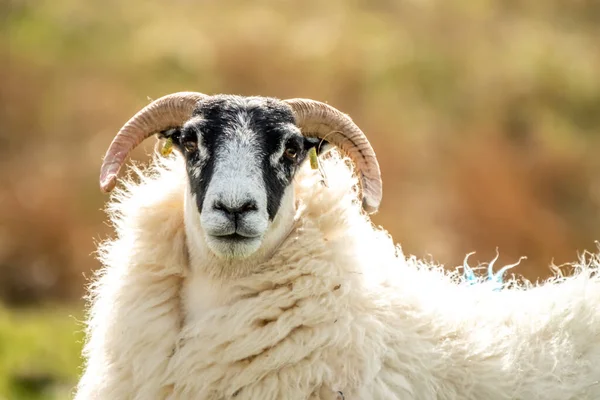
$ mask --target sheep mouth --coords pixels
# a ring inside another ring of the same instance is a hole
[[[207,235],[207,243],[211,251],[220,258],[231,259],[243,259],[248,257],[254,253],[260,246],[262,242],[261,237],[246,236],[237,232],[224,235]]]
[[[256,239],[256,237],[251,237],[242,235],[236,232],[236,233],[226,235],[212,236],[216,239],[224,242],[235,243],[240,243],[252,241]]]

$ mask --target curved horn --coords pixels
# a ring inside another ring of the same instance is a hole
[[[335,108],[324,103],[308,99],[290,99],[285,101],[293,110],[297,124],[305,136],[324,139],[336,146],[344,153],[351,158],[355,165],[361,181],[363,200],[363,207],[366,212],[373,213],[377,211],[382,199],[382,184],[380,168],[375,153],[366,136],[350,117]]]
[[[101,169],[100,178],[100,187],[103,192],[109,192],[115,187],[117,175],[128,154],[145,139],[155,133],[179,126],[191,117],[193,111],[198,101],[208,96],[201,93],[193,92],[179,92],[164,96],[154,101],[145,107],[132,117],[120,130],[113,140],[105,155]]]

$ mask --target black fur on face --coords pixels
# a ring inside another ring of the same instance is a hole
[[[216,95],[201,101],[194,112],[192,118],[181,127],[164,132],[161,136],[172,138],[174,145],[184,155],[192,193],[196,195],[197,208],[201,213],[208,186],[213,182],[213,176],[217,163],[228,168],[252,171],[253,176],[258,175],[266,193],[266,207],[270,221],[274,219],[279,209],[286,187],[292,183],[295,174],[300,164],[305,161],[309,148],[316,147],[319,153],[328,147],[328,143],[318,138],[307,138],[302,136],[294,121],[292,110],[288,105],[276,99],[260,97],[245,97],[226,95]],[[226,161],[231,148],[252,153],[250,157],[243,157],[254,161],[236,165],[235,160]]]

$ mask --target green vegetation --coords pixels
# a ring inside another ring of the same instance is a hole
[[[59,400],[71,398],[71,392],[80,370],[80,355],[83,336],[80,324],[69,310],[63,308],[35,310],[8,310],[0,307],[0,399],[13,400]]]

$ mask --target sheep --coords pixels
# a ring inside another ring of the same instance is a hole
[[[149,169],[139,169],[114,192],[107,208],[117,235],[101,244],[98,256],[104,265],[90,286],[84,371],[76,389],[75,399],[561,399],[599,399],[600,391],[600,255],[581,258],[572,277],[557,277],[542,284],[517,284],[495,292],[483,283],[475,284],[432,263],[405,256],[386,231],[373,225],[368,214],[377,210],[381,197],[381,177],[375,154],[364,134],[348,117],[332,107],[314,101],[199,94],[186,92],[160,98],[139,112],[124,126],[107,152],[101,173],[101,188],[108,192],[114,187],[119,169],[131,149],[154,132],[171,141],[176,151],[167,158],[155,155]],[[321,170],[312,169],[304,158],[311,148],[319,150]]]

